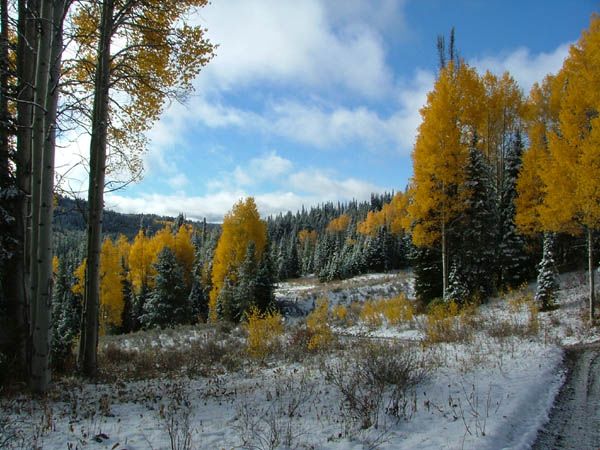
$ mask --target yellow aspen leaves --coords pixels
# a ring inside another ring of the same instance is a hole
[[[330,221],[327,227],[327,231],[333,233],[342,232],[346,231],[350,223],[350,218],[347,214],[343,214],[338,217]]]
[[[234,285],[237,279],[237,271],[246,256],[247,247],[250,242],[254,242],[257,261],[260,260],[267,241],[267,226],[265,221],[261,220],[253,197],[249,197],[245,200],[241,200],[233,206],[232,211],[225,215],[222,227],[222,233],[217,245],[213,259],[212,282],[212,288],[209,301],[209,320],[218,321],[218,308],[217,301],[219,293],[227,278]]]

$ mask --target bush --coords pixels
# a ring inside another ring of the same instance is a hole
[[[377,301],[369,300],[364,303],[364,304],[360,313],[359,320],[368,326],[368,327],[372,328],[376,328],[382,325],[382,321],[381,310]]]
[[[426,318],[425,327],[426,340],[430,343],[449,342],[463,342],[471,339],[477,322],[476,318],[477,307],[473,304],[467,304],[461,309],[455,301],[452,300],[447,302],[441,301],[432,302],[429,306]]]
[[[348,310],[345,305],[337,304],[332,308],[332,312],[333,319],[337,325],[347,325],[349,317],[348,316]]]
[[[309,336],[309,339],[307,347],[309,351],[321,351],[327,349],[332,345],[334,338],[329,322],[329,304],[327,299],[323,298],[318,300],[315,309],[306,317],[306,325]]]
[[[248,332],[247,345],[247,352],[252,358],[259,359],[263,359],[273,352],[279,343],[279,339],[283,333],[283,320],[281,315],[277,312],[273,312],[261,313],[256,307],[252,307],[246,315],[246,322],[244,326]]]
[[[356,347],[353,351],[349,352],[346,358],[324,368],[326,380],[339,390],[342,397],[342,409],[343,417],[351,428],[358,427],[364,429],[372,427],[378,428],[380,414],[384,412],[395,417],[408,417],[407,409],[410,405],[407,394],[425,377],[427,371],[423,362],[417,355],[416,350],[399,344],[377,343],[372,342]]]
[[[401,324],[403,322],[411,321],[414,317],[414,307],[404,294],[401,294],[393,298],[387,300],[383,300],[383,314],[388,324],[393,326]]]

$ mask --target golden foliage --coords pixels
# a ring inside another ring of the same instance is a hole
[[[283,325],[283,318],[278,312],[274,312],[261,313],[257,308],[253,306],[246,315],[246,320],[243,327],[248,331],[247,346],[247,353],[253,358],[262,360],[271,353],[275,349],[284,330]]]
[[[329,232],[333,233],[337,233],[346,231],[350,223],[350,218],[347,214],[343,214],[338,217],[330,221],[326,229]]]
[[[124,304],[122,288],[122,260],[125,254],[121,254],[119,246],[114,244],[110,238],[105,238],[101,249],[100,262],[100,327],[101,333],[104,333],[108,327],[119,327],[121,323]]]
[[[310,338],[308,344],[308,350],[313,351],[319,351],[327,348],[333,343],[334,337],[329,322],[329,303],[327,299],[321,297],[317,302],[314,310],[307,316],[306,325]]]
[[[427,341],[431,343],[446,342],[449,338],[455,334],[456,320],[460,309],[458,303],[453,301],[445,302],[441,302],[431,306],[426,317],[425,329]]]
[[[374,328],[381,326],[384,319],[389,326],[396,326],[414,319],[414,307],[403,293],[397,296],[389,299],[369,300],[364,303],[359,314],[359,319],[368,326]]]
[[[298,234],[298,241],[301,246],[304,246],[306,242],[310,242],[313,246],[316,243],[317,239],[317,233],[315,230],[311,230],[303,229],[305,230],[301,230]]]
[[[341,325],[343,325],[347,324],[348,318],[348,310],[345,305],[339,304],[337,304],[333,306],[331,313],[333,320],[337,323]]]
[[[468,147],[472,143],[482,119],[482,108],[484,93],[483,86],[476,72],[465,63],[455,64],[451,62],[441,70],[433,89],[428,95],[427,103],[421,110],[422,121],[412,155],[414,172],[409,193],[411,198],[407,208],[407,216],[404,222],[405,227],[412,229],[413,242],[419,246],[432,246],[440,237],[443,229],[466,208],[466,200],[469,194],[464,187],[468,160]]]
[[[357,226],[357,231],[362,234],[367,235],[374,236],[380,228],[384,226],[394,234],[400,234],[403,230],[403,221],[407,211],[409,197],[398,191],[389,203],[384,204],[380,211],[369,211],[364,221],[360,222]]]
[[[194,258],[194,248],[192,240],[192,228],[188,225],[182,225],[175,235],[173,234],[171,224],[167,224],[152,237],[146,236],[144,230],[139,231],[130,247],[128,254],[128,260],[132,285],[136,293],[140,292],[142,285],[152,287],[154,283],[153,279],[156,274],[153,266],[156,262],[159,254],[165,247],[169,247],[174,253],[178,262],[182,267],[185,281],[187,286],[190,284]],[[130,245],[125,243],[122,238],[119,238],[119,246]]]
[[[146,236],[144,230],[140,230],[136,236],[130,248],[129,257],[129,266],[131,282],[135,292],[139,293],[143,285],[146,286],[150,286],[154,273],[154,269],[152,266],[154,255],[149,237]]]
[[[77,281],[71,288],[71,291],[76,295],[83,298],[85,289],[85,279],[86,275],[87,259],[84,258],[83,262],[74,270],[74,275]]]
[[[217,244],[213,258],[212,285],[209,302],[209,320],[218,321],[217,308],[217,301],[218,295],[227,278],[235,283],[237,270],[245,258],[248,244],[254,241],[257,261],[261,258],[267,239],[267,227],[265,222],[261,220],[254,200],[251,196],[244,200],[240,200],[224,218],[222,226],[222,233]]]
[[[549,132],[548,146],[550,157],[541,175],[544,186],[544,200],[539,212],[543,228],[550,231],[560,231],[576,234],[584,227],[591,230],[600,228],[600,137],[600,66],[600,16],[594,15],[588,30],[584,31],[577,44],[572,46],[560,72],[552,86],[553,95],[560,100],[557,127]]]
[[[59,259],[55,254],[52,259],[52,270],[53,276],[56,276],[58,272],[59,263]]]

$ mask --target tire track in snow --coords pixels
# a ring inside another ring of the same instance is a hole
[[[567,377],[553,405],[548,423],[539,432],[536,441],[532,447],[533,450],[559,449],[594,450],[600,449],[600,345],[584,346],[568,349],[565,356],[565,362],[567,369]]]

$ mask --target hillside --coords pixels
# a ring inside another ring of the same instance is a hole
[[[151,330],[123,336],[107,336],[101,340],[102,375],[99,383],[89,384],[77,379],[63,378],[53,389],[47,401],[8,397],[1,399],[7,448],[110,448],[114,449],[155,448],[211,449],[216,448],[429,449],[450,448],[529,448],[548,416],[553,401],[564,379],[562,345],[598,341],[597,330],[581,319],[585,310],[585,278],[580,272],[563,275],[558,300],[559,309],[541,314],[533,306],[530,287],[493,300],[479,308],[461,311],[456,317],[420,313],[391,325],[385,312],[367,316],[365,307],[378,301],[369,297],[354,297],[354,314],[338,320],[330,313],[320,324],[330,326],[335,338],[315,351],[306,351],[302,324],[288,324],[269,352],[257,359],[247,354],[248,336],[246,329],[207,325],[163,330]],[[369,284],[372,291],[386,291],[391,276],[385,275],[350,281],[349,285]],[[337,283],[320,285],[320,293],[333,298],[346,291]],[[278,287],[278,298],[287,297],[294,288],[289,283]],[[406,274],[397,274],[398,286],[410,287]],[[188,444],[172,447],[172,439]],[[305,282],[305,291],[311,288],[311,282]]]
[[[129,240],[133,239],[141,227],[145,228],[149,234],[153,234],[162,228],[166,222],[174,222],[176,218],[151,214],[127,214],[105,209],[103,215],[103,232],[107,235],[115,236],[119,234],[124,234]],[[86,228],[87,201],[80,199],[73,199],[62,196],[58,196],[54,212],[55,229],[59,231],[74,231],[83,232]],[[201,222],[190,221],[192,224],[198,227],[202,226]],[[219,226],[216,224],[207,224],[208,229]]]

